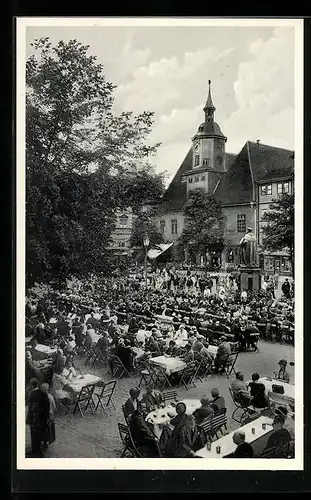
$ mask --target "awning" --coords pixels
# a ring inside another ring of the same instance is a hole
[[[148,258],[153,260],[157,258],[169,249],[173,244],[174,243],[170,243],[168,244],[162,244],[156,245],[156,248],[152,249],[149,250],[147,254]]]

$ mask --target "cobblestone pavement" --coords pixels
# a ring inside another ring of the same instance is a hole
[[[100,409],[95,415],[87,411],[83,418],[78,414],[56,415],[56,441],[48,449],[44,456],[50,458],[54,457],[63,458],[99,458],[120,457],[123,449],[118,433],[117,422],[124,422],[122,411],[122,405],[129,396],[128,392],[130,388],[138,384],[138,377],[124,378],[117,382],[115,394],[113,399],[116,410],[111,407],[105,413]],[[240,353],[237,361],[236,369],[244,373],[245,381],[250,379],[252,373],[257,372],[261,375],[271,376],[277,367],[277,362],[284,357],[289,362],[294,360],[294,348],[290,346],[264,342],[259,342],[259,353]],[[232,378],[228,379],[224,376],[208,376],[203,382],[197,381],[195,387],[188,390],[182,388],[177,390],[180,398],[193,398],[197,399],[206,393],[209,397],[212,387],[218,387],[220,394],[224,396],[228,410],[228,429],[232,430],[239,425],[230,419],[234,407],[228,390]],[[84,373],[95,373],[107,380],[111,378],[105,369],[97,369],[93,370],[84,366],[82,358],[77,361]],[[30,435],[29,430],[27,426],[26,439],[26,451],[30,446]],[[294,384],[294,377],[293,368],[288,367],[292,377],[290,382]]]

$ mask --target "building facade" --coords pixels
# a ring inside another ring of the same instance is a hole
[[[156,221],[167,242],[177,242],[185,226],[183,209],[192,190],[201,189],[214,196],[221,203],[225,220],[225,248],[221,257],[221,267],[224,269],[231,265],[239,265],[239,243],[247,228],[251,226],[256,235],[261,266],[267,273],[279,273],[286,274],[291,272],[289,257],[287,250],[271,253],[262,250],[262,241],[263,215],[269,209],[271,202],[283,193],[292,193],[294,188],[294,155],[293,151],[248,141],[237,155],[226,152],[226,139],[218,124],[214,121],[215,107],[212,103],[210,81],[209,82],[208,98],[203,109],[205,119],[192,139],[192,145],[166,192],[157,213]]]
[[[115,229],[111,235],[111,240],[108,248],[113,251],[117,254],[124,255],[131,255],[130,240],[134,221],[136,217],[131,208],[128,208],[124,210],[117,210],[115,215],[116,217],[116,222]]]

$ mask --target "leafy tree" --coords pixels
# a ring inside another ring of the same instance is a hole
[[[220,204],[213,196],[206,193],[201,190],[196,190],[191,193],[187,202],[184,208],[184,213],[186,224],[181,237],[181,242],[188,246],[190,252],[194,255],[200,254],[205,256],[206,252],[219,252],[223,250],[224,244],[223,233],[224,235],[224,227],[222,209]]]
[[[133,227],[130,243],[130,247],[142,248],[144,235],[147,234],[149,238],[151,247],[155,246],[160,243],[164,243],[163,235],[159,231],[156,225],[152,219],[152,210],[146,210],[138,213],[137,217],[134,222]]]
[[[149,145],[148,140],[153,122],[153,114],[148,111],[136,116],[131,112],[124,112],[117,116],[112,113],[114,85],[106,80],[102,66],[96,62],[96,57],[88,55],[88,46],[84,46],[74,39],[67,43],[60,41],[54,48],[46,37],[35,41],[33,45],[34,53],[29,58],[26,65],[26,184],[27,206],[26,214],[27,234],[27,275],[33,279],[107,269],[107,246],[114,227],[116,208],[134,205],[138,206],[151,196],[160,196],[163,191],[163,178],[153,172],[148,160],[156,151],[158,145]]]
[[[283,195],[273,201],[270,206],[270,210],[263,214],[262,221],[266,223],[262,226],[263,231],[263,247],[270,251],[288,249],[293,271],[294,273],[294,194],[290,194],[284,193]]]

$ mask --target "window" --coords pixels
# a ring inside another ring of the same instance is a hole
[[[199,182],[199,176],[198,175],[194,177],[194,182],[196,182],[194,183]]]
[[[266,184],[261,186],[261,194],[262,196],[271,195],[272,193],[272,185],[270,184]]]
[[[191,183],[193,182],[193,178],[191,177],[189,177],[188,182]]]
[[[201,181],[205,181],[206,177],[207,176],[203,175],[201,177]]]
[[[247,232],[246,231],[246,218],[245,214],[241,214],[237,215],[237,231],[241,233]]]
[[[209,165],[209,158],[204,158],[203,161],[203,165]]]
[[[122,214],[119,218],[119,222],[120,226],[127,226],[129,218],[126,214]]]
[[[195,155],[195,166],[198,166],[199,164],[199,159],[200,159],[199,155]]]
[[[118,246],[124,248],[126,245],[125,241],[119,241],[118,244]]]
[[[277,186],[277,194],[280,195],[284,193],[289,193],[289,182],[286,182],[282,183],[278,183]]]
[[[165,232],[165,220],[161,220],[160,223],[160,230],[162,234]]]
[[[172,219],[171,222],[171,230],[172,234],[177,234],[177,221],[176,219]]]
[[[216,159],[217,164],[220,165],[221,165],[223,160],[222,156],[217,156]]]

